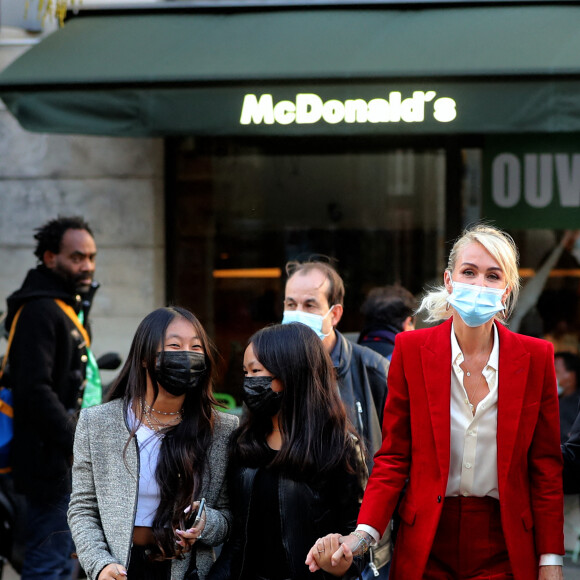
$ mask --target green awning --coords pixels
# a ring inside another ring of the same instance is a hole
[[[31,131],[126,136],[197,135],[343,135],[580,132],[580,5],[538,5],[395,10],[383,7],[361,9],[331,8],[213,13],[177,13],[154,11],[145,14],[97,15],[75,17],[0,73],[0,95],[22,126]]]

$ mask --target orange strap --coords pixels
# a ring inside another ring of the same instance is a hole
[[[0,379],[3,374],[8,360],[8,356],[13,339],[17,323],[23,308],[22,305],[17,312],[13,320],[9,334],[6,351],[4,355],[0,369]]]
[[[57,304],[73,322],[81,334],[87,346],[90,346],[90,338],[87,331],[81,323],[73,308],[61,300],[59,299],[54,299]],[[13,320],[9,334],[6,351],[4,355],[0,369],[0,378],[2,377],[7,363],[10,349],[13,339],[18,320],[24,306],[21,306],[17,312]],[[14,416],[12,407],[5,402],[0,400],[0,408],[2,412],[10,417]]]
[[[0,413],[1,413],[7,416],[12,419],[13,417],[13,408],[10,404],[5,401],[1,399],[0,400]],[[4,388],[3,386],[2,389]]]
[[[75,325],[81,334],[84,340],[87,347],[90,347],[91,341],[88,333],[84,326],[81,323],[74,309],[63,301],[59,299],[54,299],[57,304],[71,320]]]
[[[5,352],[0,369],[0,379],[3,374],[8,360],[8,356],[13,339],[17,322],[19,318],[23,308],[23,306],[21,306],[14,317],[8,339],[6,352]],[[13,418],[13,407],[6,402],[0,399],[0,412],[9,417],[9,418]],[[0,473],[6,473],[11,470],[9,467],[4,469],[0,469]]]

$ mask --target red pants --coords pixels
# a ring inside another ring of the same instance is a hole
[[[509,559],[501,525],[499,501],[489,497],[445,497],[441,518],[423,577],[424,580],[504,580],[513,579]]]

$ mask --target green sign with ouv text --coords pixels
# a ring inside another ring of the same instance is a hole
[[[545,228],[550,229],[580,229],[580,135],[552,135],[501,138],[495,137],[486,139],[483,158],[483,219],[493,220],[500,227],[514,229]]]

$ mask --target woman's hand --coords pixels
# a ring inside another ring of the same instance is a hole
[[[205,528],[206,520],[205,509],[201,515],[201,519],[197,525],[185,530],[176,529],[175,533],[178,537],[176,544],[180,545],[187,551],[192,547],[195,542],[201,538],[203,529]],[[193,503],[193,508],[198,510],[200,502],[198,501]],[[187,508],[186,513],[190,512]]]
[[[114,563],[106,566],[100,573],[97,578],[97,580],[119,580],[127,578],[127,571],[123,565]]]
[[[318,539],[307,555],[306,563],[312,573],[320,569],[335,576],[343,576],[349,569],[353,561],[353,555],[348,545],[341,546],[341,541],[345,541],[348,536],[344,537],[339,534],[330,534],[322,538]],[[342,549],[342,556],[334,560],[333,556],[340,549]]]

